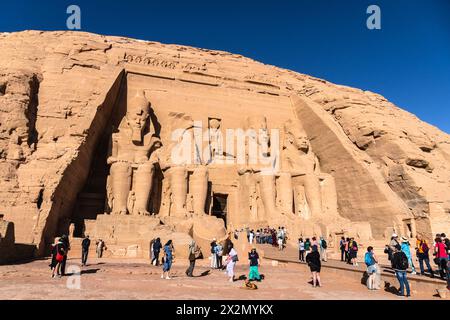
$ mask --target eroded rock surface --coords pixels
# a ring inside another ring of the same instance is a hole
[[[195,238],[194,229],[221,237],[224,232],[221,222],[192,228],[192,221],[204,215],[226,216],[225,227],[232,228],[286,225],[294,240],[299,235],[325,235],[332,238],[332,244],[343,234],[356,234],[362,238],[384,239],[392,230],[411,237],[420,232],[429,238],[434,233],[448,230],[450,218],[450,136],[394,105],[378,94],[333,84],[326,81],[261,63],[231,53],[86,33],[26,31],[0,34],[0,210],[8,221],[14,221],[17,242],[36,244],[42,255],[55,237],[69,231],[69,226],[74,223],[76,236],[103,230],[108,220],[119,225],[121,216],[133,215],[156,220],[170,232],[182,232]],[[253,164],[248,153],[244,164],[236,164],[237,152],[223,153],[220,138],[227,129],[258,129],[268,134],[264,137],[255,137],[253,142],[273,156],[276,144],[280,146],[280,161],[277,174],[261,175],[262,166]],[[192,163],[175,163],[171,156],[175,143],[172,134],[175,129],[185,135],[195,137],[200,122],[209,132],[205,143],[210,150],[207,157],[195,150]],[[141,244],[142,234],[129,230],[135,240],[124,237],[126,245]],[[272,128],[281,132],[279,145],[267,137]],[[119,216],[113,219],[97,219],[102,214]]]

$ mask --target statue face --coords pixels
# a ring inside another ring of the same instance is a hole
[[[149,103],[143,94],[138,94],[129,101],[128,108],[126,115],[127,122],[130,127],[132,131],[132,141],[140,143],[143,139],[144,130],[146,126],[147,119],[149,118]]]

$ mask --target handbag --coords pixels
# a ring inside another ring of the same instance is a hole
[[[56,257],[56,261],[61,262],[63,261],[64,257],[63,255],[62,255],[58,252],[57,251]]]

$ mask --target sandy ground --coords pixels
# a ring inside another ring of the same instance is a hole
[[[325,269],[322,273],[323,288],[313,288],[310,283],[310,274],[306,266],[297,264],[280,264],[274,267],[269,261],[265,261],[259,270],[266,278],[258,284],[259,289],[254,291],[240,289],[243,285],[243,279],[230,283],[223,271],[208,269],[208,260],[199,261],[194,273],[197,277],[187,278],[184,273],[187,266],[186,261],[175,261],[171,280],[160,279],[161,268],[152,266],[144,260],[91,259],[86,267],[81,268],[81,277],[65,277],[52,279],[49,267],[49,260],[39,260],[28,263],[16,265],[0,266],[0,299],[148,299],[280,299],[284,300],[299,299],[403,299],[383,290],[371,291],[357,281],[345,275],[327,274]],[[248,275],[247,266],[239,261],[236,270],[236,276]],[[435,297],[414,292],[412,299],[436,299]],[[80,268],[79,259],[69,259],[68,264]],[[79,283],[80,289],[70,288]]]

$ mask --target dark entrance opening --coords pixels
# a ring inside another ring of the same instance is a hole
[[[88,177],[82,190],[78,194],[71,223],[74,223],[75,228],[73,236],[78,237],[84,236],[84,219],[95,220],[98,214],[102,214],[105,212],[106,194],[106,185],[107,177],[109,174],[109,168],[106,163],[108,152],[109,138],[111,134],[110,130],[106,130],[99,142],[94,153]]]
[[[211,215],[215,216],[224,220],[225,224],[225,227],[227,224],[226,216],[227,214],[227,201],[228,195],[226,194],[222,194],[214,193],[213,196],[213,204],[211,210]]]

